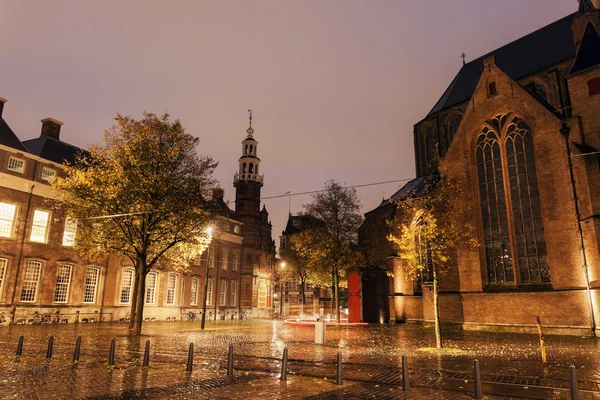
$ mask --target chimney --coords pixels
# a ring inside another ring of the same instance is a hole
[[[46,118],[41,120],[42,124],[42,129],[40,137],[50,137],[60,141],[60,130],[63,123],[53,118]]]
[[[7,103],[7,99],[0,97],[0,119],[2,119],[2,115],[4,104],[6,101]]]
[[[224,197],[224,189],[220,188],[214,188],[213,191],[213,201],[220,200],[222,201]]]

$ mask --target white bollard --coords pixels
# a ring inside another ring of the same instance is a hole
[[[326,325],[325,321],[320,321],[318,319],[315,323],[315,343],[318,344],[325,344],[326,342]]]

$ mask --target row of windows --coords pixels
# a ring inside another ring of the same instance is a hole
[[[51,218],[51,211],[40,209],[34,209],[31,223],[31,227],[28,241],[42,243],[47,243]],[[6,202],[0,202],[0,237],[9,238],[14,238],[16,227],[17,216],[19,208],[18,204]],[[74,247],[77,223],[68,217],[65,221],[62,241],[62,245],[68,247]]]
[[[19,298],[21,302],[35,302],[37,299],[43,266],[42,262],[36,261],[28,261],[25,266],[22,277],[22,284]],[[65,264],[60,264],[57,269],[53,299],[54,303],[68,303],[71,286],[73,265]],[[87,267],[85,277],[83,297],[83,303],[92,304],[96,302],[96,295],[98,286],[100,269],[96,267]],[[0,258],[0,293],[2,293],[8,267],[8,259],[4,258]]]
[[[216,256],[217,251],[212,248],[210,250],[204,251],[200,257],[196,258],[192,263],[197,266],[206,265],[207,259],[208,257],[209,268],[215,268],[217,263],[221,269],[225,270],[229,269],[233,271],[237,271],[239,267],[239,250],[229,250],[225,248],[220,248],[220,257],[217,261]]]
[[[254,173],[258,174],[259,172],[259,166],[258,164],[250,163],[248,165],[245,163],[243,163],[242,166],[242,173],[247,173],[254,174]]]
[[[120,304],[130,304],[131,300],[135,277],[135,273],[133,269],[128,268],[123,270],[121,279]],[[219,306],[237,306],[238,281],[231,281],[229,291],[229,299],[227,295],[228,280],[221,280],[219,291]],[[156,296],[158,288],[158,272],[150,272],[146,275],[145,296],[145,304],[151,305],[156,304]],[[167,288],[165,298],[167,305],[176,305],[177,299],[179,276],[174,273],[169,273],[167,277]],[[199,278],[194,277],[191,281],[190,305],[196,306],[200,297],[199,291],[201,287]],[[214,279],[209,279],[207,287],[207,306],[213,306],[214,288]]]
[[[26,170],[26,160],[15,156],[9,156],[7,167],[8,170],[17,173],[24,174]],[[43,166],[41,173],[41,179],[44,180],[49,181],[56,176],[57,170],[49,167]]]

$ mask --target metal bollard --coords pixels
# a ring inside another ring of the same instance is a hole
[[[150,350],[150,340],[147,340],[145,346],[145,348],[143,360],[143,367],[145,367],[149,366]]]
[[[407,357],[406,355],[402,355],[402,389],[405,393],[410,391],[410,383],[408,367]]]
[[[190,343],[189,347],[187,365],[187,372],[192,372],[193,368],[193,362],[194,344],[192,343]]]
[[[233,376],[233,344],[230,344],[229,347],[228,357],[227,368],[227,376]]]
[[[23,347],[24,337],[22,334],[19,339],[19,340],[16,352],[16,356],[20,356],[22,355]]]
[[[481,384],[480,368],[478,360],[474,360],[474,399],[483,399]]]
[[[570,368],[570,378],[569,376],[570,384],[570,399],[573,400],[580,400],[576,372],[576,367],[572,365]]]
[[[280,380],[282,381],[286,381],[287,377],[287,373],[288,355],[288,349],[289,348],[285,347],[283,353],[282,359],[281,370]]]
[[[74,353],[73,358],[73,362],[78,362],[80,357],[81,338],[81,336],[78,336],[76,340],[75,350]]]
[[[109,354],[108,358],[108,362],[109,366],[113,366],[115,362],[115,355],[116,339],[114,338],[112,338],[110,346]]]
[[[337,365],[336,384],[339,385],[343,385],[343,380],[342,361],[342,355],[339,351],[337,354]]]
[[[53,348],[53,340],[54,340],[53,336],[50,336],[49,338],[47,351],[46,356],[47,360],[48,359],[52,358]]]

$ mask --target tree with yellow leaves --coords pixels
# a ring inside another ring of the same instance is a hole
[[[387,238],[398,246],[398,256],[402,259],[404,271],[407,278],[414,281],[425,273],[430,272],[433,277],[433,296],[436,345],[438,349],[442,349],[442,342],[439,311],[439,281],[445,270],[455,267],[457,253],[462,249],[478,246],[475,236],[474,229],[468,218],[470,214],[468,205],[454,201],[463,188],[461,182],[450,181],[446,176],[433,176],[422,193],[397,202],[395,216],[389,221],[391,233]]]
[[[77,221],[76,250],[89,257],[119,254],[129,259],[135,268],[134,288],[131,305],[130,327],[139,335],[142,328],[146,274],[152,269],[160,265],[183,271],[189,267],[191,261],[207,248],[211,239],[207,227],[212,219],[206,200],[217,182],[211,177],[217,164],[212,158],[196,154],[199,139],[186,132],[178,120],[171,122],[167,113],[160,116],[145,112],[141,120],[117,115],[115,125],[105,133],[103,144],[94,145],[72,165],[66,166],[64,176],[56,178],[52,183],[58,194],[58,206],[63,208],[67,216]]]

